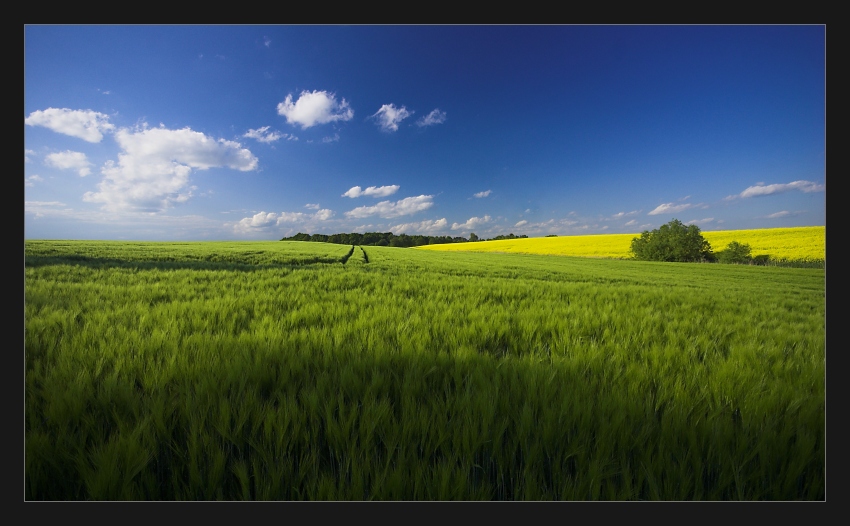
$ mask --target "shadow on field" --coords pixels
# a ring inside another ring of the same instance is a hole
[[[320,257],[309,257],[301,259],[276,263],[255,263],[223,259],[219,261],[209,260],[172,260],[166,259],[134,260],[94,257],[75,255],[65,256],[25,256],[25,266],[34,268],[55,265],[69,265],[86,267],[91,269],[124,268],[142,270],[207,270],[230,271],[252,271],[344,263],[340,258]]]

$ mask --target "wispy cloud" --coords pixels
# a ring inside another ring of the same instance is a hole
[[[98,185],[98,191],[84,194],[83,201],[103,203],[105,209],[113,211],[131,211],[160,212],[176,203],[185,202],[191,197],[193,188],[189,188],[189,177],[193,169],[204,170],[217,167],[225,167],[241,171],[256,170],[259,160],[238,142],[214,138],[187,128],[176,130],[144,127],[136,130],[121,129],[115,133],[115,138],[123,152],[118,155],[118,162],[107,161],[101,171],[104,177]]]
[[[270,37],[264,36],[264,44],[266,48],[270,47],[271,41]]]
[[[825,185],[815,183],[810,181],[802,180],[798,180],[790,183],[765,185],[761,183],[747,188],[742,192],[736,196],[735,195],[727,196],[726,200],[738,198],[744,198],[757,197],[787,192],[797,190],[805,193],[825,191]]]
[[[621,212],[617,213],[610,217],[614,220],[619,219],[621,219],[627,217],[634,216],[640,213],[640,211],[636,210],[629,212]]]
[[[706,218],[702,219],[697,219],[688,221],[683,224],[689,225],[694,224],[692,225],[697,225],[699,226],[714,222],[714,218]]]
[[[400,186],[398,185],[389,185],[387,186],[379,186],[381,187],[371,186],[362,191],[361,186],[355,186],[346,191],[342,196],[351,198],[355,198],[363,196],[384,197],[394,194],[399,190]]]
[[[516,227],[520,227],[525,225],[529,223],[528,222],[527,220],[522,220],[513,225]]]
[[[483,198],[488,196],[491,194],[491,190],[488,189],[488,190],[475,193],[473,196],[476,198]]]
[[[43,182],[43,178],[36,174],[25,178],[25,186],[30,187],[34,186],[34,183],[39,182]]]
[[[446,112],[442,111],[438,109],[434,109],[427,115],[419,119],[416,124],[421,127],[434,125],[443,123],[446,119]]]
[[[25,120],[25,124],[32,126],[43,126],[55,132],[79,138],[92,143],[99,143],[103,138],[103,133],[113,131],[116,127],[108,121],[108,115],[90,110],[73,110],[66,108],[51,108],[44,110],[39,110],[31,113]]]
[[[677,213],[689,209],[693,207],[693,205],[689,203],[678,204],[670,203],[666,203],[660,205],[648,213],[648,215],[657,215],[667,213]]]
[[[317,202],[316,204],[309,203],[304,205],[304,207],[308,209],[319,210],[320,208],[320,206]]]
[[[332,136],[326,136],[322,138],[322,142],[325,143],[338,142],[340,138],[339,134],[337,133],[336,133]]]
[[[383,131],[393,132],[398,130],[398,125],[401,121],[414,113],[414,112],[409,111],[403,106],[400,108],[396,108],[394,104],[385,104],[375,113],[371,117],[375,119]]]
[[[491,221],[491,216],[486,215],[483,217],[472,217],[464,223],[453,223],[451,229],[454,230],[467,230],[477,228],[482,225]]]
[[[390,201],[383,201],[373,206],[365,206],[359,207],[345,213],[346,216],[352,218],[361,218],[376,215],[383,218],[390,218],[413,214],[420,211],[425,210],[433,206],[433,195],[421,195],[414,197],[408,197],[400,200],[394,203]]]
[[[770,219],[774,219],[791,216],[793,214],[789,211],[781,211],[765,216],[765,217]]]
[[[269,143],[277,141],[283,138],[290,140],[297,140],[296,136],[276,131],[270,132],[270,126],[266,126],[256,129],[249,129],[242,137],[251,138],[264,143]]]
[[[63,170],[69,169],[76,170],[81,177],[85,177],[91,173],[91,164],[84,153],[67,150],[67,151],[49,154],[45,158],[45,164]]]
[[[25,163],[29,163],[32,162],[32,161],[29,156],[31,155],[35,155],[35,151],[29,149],[25,149]]]
[[[354,113],[344,98],[341,101],[337,101],[335,94],[324,91],[305,91],[301,92],[299,98],[294,102],[291,94],[286,97],[285,101],[278,104],[277,109],[279,115],[284,116],[289,124],[299,125],[304,129],[317,125],[340,121],[347,121],[353,118]]]
[[[671,203],[666,203],[660,205],[648,213],[648,215],[671,214],[694,208],[707,208],[702,204],[683,203],[679,204]]]
[[[447,221],[445,217],[437,220],[425,220],[420,222],[406,223],[397,225],[390,227],[390,231],[396,234],[408,233],[425,234],[436,234],[445,230],[447,226]]]

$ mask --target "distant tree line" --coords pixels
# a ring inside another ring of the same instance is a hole
[[[368,232],[366,233],[340,233],[331,235],[298,233],[294,236],[281,238],[281,241],[300,241],[321,242],[348,245],[375,246],[410,247],[439,244],[475,242],[482,240],[475,234],[471,232],[468,239],[463,237],[412,235],[402,234],[396,235],[391,232],[380,233],[376,232]],[[516,235],[511,233],[507,235],[500,235],[486,240],[494,240],[527,238],[527,235]]]

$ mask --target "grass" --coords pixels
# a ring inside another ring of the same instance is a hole
[[[531,255],[457,253],[290,242],[219,243],[26,242],[25,247],[25,495],[27,500],[823,500],[825,496],[825,277],[823,269],[660,263]]]

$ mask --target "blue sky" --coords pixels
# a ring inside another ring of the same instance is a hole
[[[25,27],[24,156],[25,239],[230,240],[272,240],[297,233],[382,232],[486,238],[509,233],[534,236],[642,232],[675,219],[698,225],[703,231],[825,225],[825,27],[821,25],[407,26],[91,26],[33,25]]]

